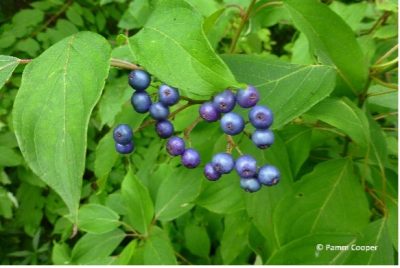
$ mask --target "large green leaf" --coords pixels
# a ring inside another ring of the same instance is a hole
[[[22,83],[15,101],[13,114],[15,131],[19,145],[24,156],[29,165],[38,176],[59,194],[68,207],[75,221],[81,192],[82,178],[84,170],[87,138],[86,134],[90,115],[101,94],[109,68],[110,47],[106,40],[97,34],[87,32],[83,32],[71,36],[59,42],[47,50],[40,56],[28,64],[23,74]]]
[[[86,232],[98,234],[109,232],[115,229],[120,225],[119,218],[118,214],[111,209],[105,206],[98,204],[88,204],[83,206],[79,209],[78,218],[78,225],[79,229],[86,231]]]
[[[311,65],[307,66],[290,64],[270,59],[264,56],[248,55],[225,55],[223,58],[239,81],[254,85],[260,90],[261,98],[260,103],[268,105],[274,111],[275,115],[274,123],[272,127],[276,129],[281,127],[308,110],[331,93],[335,85],[335,73],[332,67],[319,65]]]
[[[310,173],[306,175],[297,183],[293,187],[293,191],[287,194],[277,207],[274,216],[274,223],[280,244],[285,244],[293,240],[303,236],[315,233],[338,232],[358,232],[367,224],[370,214],[367,201],[365,194],[352,169],[352,161],[345,159],[337,159],[321,163]]]
[[[12,73],[18,65],[19,63],[19,59],[11,56],[8,56],[0,55],[0,90],[6,82],[10,77]]]
[[[238,85],[230,71],[224,63],[215,53],[212,49],[202,29],[203,18],[195,9],[184,1],[175,1],[161,0],[158,1],[152,14],[142,30],[130,39],[131,49],[139,64],[143,65],[148,71],[162,81],[178,88],[183,91],[185,95],[196,96],[202,95],[207,96],[228,87]]]
[[[294,23],[307,37],[314,52],[322,63],[336,66],[336,70],[347,86],[354,94],[361,92],[364,88],[368,74],[368,66],[361,49],[357,42],[355,35],[349,26],[334,12],[326,5],[316,0],[304,0],[300,1],[294,0],[285,0],[284,4],[293,19]]]
[[[147,234],[148,228],[153,218],[154,212],[153,202],[152,201],[148,190],[141,182],[133,173],[131,167],[125,177],[121,187],[122,195],[125,205],[127,209],[127,219],[129,224],[136,230],[143,234]]]
[[[146,241],[144,247],[144,265],[172,265],[177,264],[173,247],[172,246],[167,235],[163,230],[156,226],[154,226],[151,233],[150,237]]]

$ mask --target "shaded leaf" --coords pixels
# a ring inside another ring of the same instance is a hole
[[[175,265],[177,264],[174,251],[167,235],[163,230],[156,226],[153,226],[152,232],[150,236],[146,241],[144,247],[144,265]]]

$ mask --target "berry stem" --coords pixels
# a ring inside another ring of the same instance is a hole
[[[186,101],[191,104],[201,104],[205,102],[207,102],[207,100],[195,100],[185,96],[180,96],[181,99]]]
[[[197,125],[198,123],[202,121],[202,119],[199,115],[184,131],[184,137],[189,143],[190,148],[192,146],[191,143],[190,134]]]
[[[120,68],[133,70],[138,69],[143,69],[137,65],[134,64],[124,60],[113,58],[111,58],[110,63],[111,66]]]
[[[233,136],[227,135],[226,134],[227,144],[227,153],[231,153],[234,148],[239,154],[239,155],[243,155],[243,154],[239,147],[235,142],[232,137]]]
[[[255,11],[256,14],[260,11],[268,7],[273,6],[278,6],[282,5],[282,2],[280,1],[273,1],[266,3],[258,7]]]

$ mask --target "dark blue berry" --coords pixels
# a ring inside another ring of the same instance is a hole
[[[148,112],[150,107],[152,103],[151,99],[148,93],[143,91],[144,92],[136,92],[132,95],[131,99],[131,103],[135,111],[139,113],[144,113]]]
[[[240,181],[240,185],[245,191],[250,192],[256,192],[261,189],[261,185],[257,179],[253,178],[241,178]]]
[[[267,129],[268,130],[257,130],[252,134],[251,138],[253,142],[257,147],[261,149],[265,149],[271,146],[274,142],[274,135],[272,131]]]
[[[185,149],[185,143],[183,139],[179,137],[174,136],[169,139],[167,143],[167,150],[170,155],[175,156],[181,155],[184,153]]]
[[[129,125],[125,124],[119,124],[114,128],[113,135],[115,142],[123,145],[128,144],[132,141],[133,133]]]
[[[193,149],[190,148],[185,150],[181,157],[181,161],[184,166],[191,169],[195,168],[199,165],[201,160],[200,157],[199,153],[194,149]]]
[[[249,108],[255,106],[259,100],[259,93],[256,88],[250,85],[245,89],[240,89],[237,93],[236,99],[237,97],[237,102],[239,105],[240,106],[244,108]]]
[[[218,111],[222,113],[227,113],[233,110],[236,101],[235,96],[232,91],[228,90],[226,90],[221,93],[216,95],[213,100],[213,104]]]
[[[269,186],[276,185],[280,180],[280,174],[279,170],[275,167],[271,165],[265,165],[259,169],[258,176],[258,178],[259,182],[265,185]]]
[[[220,117],[220,113],[211,102],[205,102],[200,106],[199,111],[200,116],[206,121],[210,122],[214,122],[218,120]]]
[[[151,79],[150,74],[143,70],[133,70],[129,75],[129,85],[136,90],[141,91],[147,89],[151,82]]]
[[[243,131],[245,124],[244,120],[239,114],[232,112],[226,114],[221,118],[221,122],[220,122],[222,130],[227,134],[230,135],[236,135]]]
[[[179,101],[180,95],[177,89],[169,86],[167,85],[161,85],[159,88],[158,93],[159,101],[165,105],[167,106],[171,106],[175,104]]]
[[[204,168],[204,174],[207,179],[211,181],[215,181],[219,179],[221,176],[221,174],[217,171],[215,169],[211,163],[207,163]]]
[[[169,108],[163,104],[159,102],[156,102],[151,105],[149,109],[150,114],[153,119],[158,120],[166,119],[168,117],[169,113]]]
[[[223,174],[227,174],[231,172],[234,167],[234,160],[231,154],[225,153],[218,153],[212,158],[212,162],[211,162],[215,170],[219,173]]]
[[[243,155],[238,158],[235,162],[235,168],[240,177],[245,178],[250,178],[255,176],[257,172],[257,163],[255,159],[252,156],[248,155]]]
[[[267,129],[273,122],[273,115],[272,111],[268,108],[264,106],[255,106],[250,110],[249,115],[249,119],[251,123],[255,128],[260,129]]]
[[[130,143],[124,144],[116,143],[115,145],[116,151],[122,154],[128,154],[132,152],[134,148],[133,144],[131,141]]]
[[[172,136],[174,132],[174,128],[172,124],[169,120],[162,120],[157,122],[155,127],[156,131],[160,138],[168,138]]]

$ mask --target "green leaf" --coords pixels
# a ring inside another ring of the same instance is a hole
[[[148,228],[153,218],[154,212],[153,202],[152,201],[148,190],[141,182],[133,173],[131,167],[123,180],[121,187],[122,194],[125,205],[127,209],[127,220],[130,225],[136,230],[143,234],[147,234]]]
[[[18,153],[14,150],[10,148],[8,148],[4,146],[0,146],[0,166],[7,167],[13,166],[17,166],[23,163],[23,159],[19,153]]]
[[[204,258],[208,258],[210,253],[211,243],[206,228],[197,224],[193,222],[189,222],[184,229],[185,240],[185,244],[189,251],[193,254]]]
[[[62,244],[64,243],[58,244],[60,243],[55,243],[53,244],[52,253],[52,257],[51,255],[52,263],[55,265],[64,265],[69,264],[70,260],[70,250],[67,244]]]
[[[137,0],[130,3],[128,8],[124,13],[118,24],[118,27],[124,29],[129,29],[127,30],[142,28],[150,14],[151,10],[149,0]]]
[[[189,210],[194,206],[194,200],[199,196],[201,184],[203,178],[201,169],[198,169],[193,170],[181,169],[177,169],[166,177],[159,187],[155,206],[156,218],[163,221],[169,221],[178,217]]]
[[[73,264],[85,265],[94,264],[98,265],[105,264],[109,264],[113,261],[110,255],[121,242],[125,238],[125,233],[119,229],[116,229],[110,232],[102,234],[85,234],[75,245],[72,251],[71,258]]]
[[[88,204],[83,206],[79,209],[78,216],[78,228],[89,233],[100,234],[104,233],[109,232],[115,229],[120,225],[119,218],[118,214],[111,209],[105,206],[98,204]]]
[[[369,132],[369,124],[364,112],[359,108],[352,102],[346,98],[342,99],[331,98],[327,98],[312,108],[308,113],[310,115],[335,127],[341,130],[351,138],[355,142],[359,145],[363,147],[368,146],[370,141]]]
[[[119,255],[114,264],[112,265],[127,265],[131,264],[131,260],[136,250],[138,241],[137,240],[133,240],[126,246],[125,247]]]
[[[331,67],[318,65],[311,65],[307,66],[290,64],[275,60],[272,60],[264,56],[248,55],[225,55],[223,58],[231,69],[238,80],[253,85],[259,89],[261,96],[260,103],[268,105],[275,113],[273,128],[277,129],[304,113],[317,103],[329,95],[333,90],[335,83],[335,72]]]
[[[397,103],[398,95],[398,91],[396,90],[390,89],[380,85],[374,85],[369,88],[368,93],[370,95],[367,100],[368,106],[377,106],[395,110],[399,109],[398,108],[398,101]]]
[[[287,194],[277,207],[274,216],[274,223],[278,239],[281,244],[285,244],[297,238],[307,235],[316,233],[337,232],[358,232],[367,224],[370,214],[367,200],[364,192],[357,178],[354,174],[352,168],[352,161],[345,159],[338,159],[324,162],[316,166],[312,172],[306,175],[293,186],[293,191]]]
[[[348,260],[347,259],[346,264],[359,265],[394,265],[394,253],[391,241],[386,223],[386,219],[380,219],[369,224],[365,229],[362,234],[361,238],[357,239],[357,240],[353,247],[358,246],[369,246],[373,247],[369,251],[363,250],[352,250]]]
[[[106,40],[97,34],[86,32],[82,32],[64,39],[47,50],[40,56],[29,63],[23,74],[21,86],[14,104],[13,117],[16,136],[23,155],[32,170],[45,182],[59,194],[68,207],[74,219],[76,219],[81,191],[82,177],[84,171],[87,137],[87,129],[90,115],[101,94],[109,68],[110,47]]]
[[[11,56],[8,56],[0,55],[0,90],[3,86],[11,76],[11,75],[19,63],[19,59]]]
[[[144,247],[144,265],[175,265],[177,264],[174,251],[167,235],[163,230],[156,226],[155,225],[152,229],[150,236],[146,241]]]
[[[296,27],[306,35],[314,52],[324,64],[334,65],[339,75],[344,81],[349,89],[355,94],[361,92],[364,88],[368,74],[368,66],[361,49],[357,42],[355,35],[349,26],[334,12],[326,5],[316,0],[305,0],[301,1],[293,0],[285,0],[284,4],[290,13]]]
[[[139,64],[143,65],[148,71],[160,80],[166,83],[178,88],[183,91],[184,95],[193,96],[209,96],[225,88],[238,85],[230,71],[221,59],[215,54],[206,38],[202,28],[203,18],[196,10],[184,1],[175,1],[159,0],[154,10],[143,29],[137,34],[130,39],[130,43],[132,52],[136,57]]]

